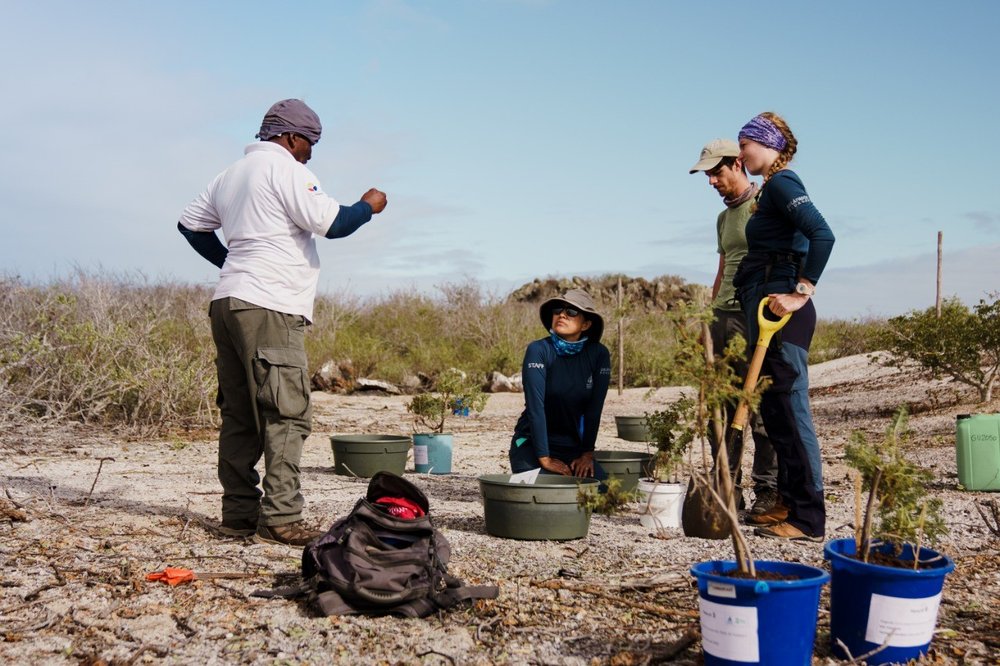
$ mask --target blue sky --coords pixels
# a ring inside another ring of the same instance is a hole
[[[388,192],[388,210],[347,240],[319,241],[323,270],[320,291],[365,296],[408,287],[434,292],[434,285],[473,278],[497,294],[536,277],[620,272],[649,277],[666,273],[709,284],[716,266],[714,226],[721,201],[702,176],[686,173],[707,140],[735,135],[746,120],[764,109],[784,115],[800,141],[794,167],[839,239],[815,300],[821,317],[884,316],[934,304],[937,231],[944,231],[944,292],[972,303],[1000,288],[1000,217],[993,152],[1000,79],[996,72],[1000,2],[703,3],[515,0],[412,2],[397,0],[279,3],[247,2],[0,2],[6,28],[0,47],[0,121],[7,130],[0,162],[0,271],[40,281],[82,268],[212,285],[217,271],[189,248],[174,227],[180,212],[215,174],[240,157],[270,103],[286,97],[303,97],[322,117],[325,132],[309,165],[330,195],[351,204],[371,185]]]

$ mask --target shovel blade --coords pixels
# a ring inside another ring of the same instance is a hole
[[[692,477],[688,484],[687,492],[682,510],[682,526],[685,536],[719,540],[728,538],[730,534],[730,522],[727,515],[713,498],[707,487],[697,484]]]

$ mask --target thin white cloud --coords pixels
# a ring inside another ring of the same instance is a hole
[[[987,211],[972,211],[964,214],[964,217],[972,221],[976,230],[988,234],[1000,234],[1000,213]]]
[[[936,254],[923,254],[916,256],[885,261],[881,263],[842,269],[833,268],[825,272],[817,290],[816,304],[820,317],[849,318],[868,315],[889,316],[934,306],[936,294]],[[942,297],[956,296],[968,304],[974,304],[1000,288],[1000,244],[994,244],[944,253],[942,264]]]

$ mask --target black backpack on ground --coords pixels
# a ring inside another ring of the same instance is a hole
[[[429,513],[429,503],[423,492],[407,480],[388,472],[378,472],[371,478],[365,498],[360,499],[350,513],[333,524],[326,534],[305,546],[302,558],[303,583],[295,587],[254,593],[254,596],[295,598],[305,596],[323,616],[348,614],[395,615],[410,617],[424,617],[467,600],[498,597],[497,586],[468,586],[446,571],[451,549],[445,537],[434,528]],[[382,498],[401,498],[419,507],[423,515],[410,519],[397,517],[376,501]]]

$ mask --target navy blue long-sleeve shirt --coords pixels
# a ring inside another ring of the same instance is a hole
[[[757,207],[746,226],[746,236],[749,253],[759,252],[798,253],[806,258],[800,275],[806,278],[813,284],[817,284],[831,253],[835,240],[834,234],[809,197],[802,182],[796,174],[789,170],[782,170],[769,179],[762,190]],[[774,266],[771,277],[794,277],[794,266]]]
[[[515,427],[515,438],[525,437],[532,444],[538,457],[550,456],[552,447],[563,449],[575,448],[581,453],[594,451],[602,411],[610,381],[611,371],[610,354],[607,348],[599,342],[587,342],[579,353],[569,356],[558,356],[550,337],[532,342],[527,348],[522,367],[522,377],[525,399],[525,408]]]

